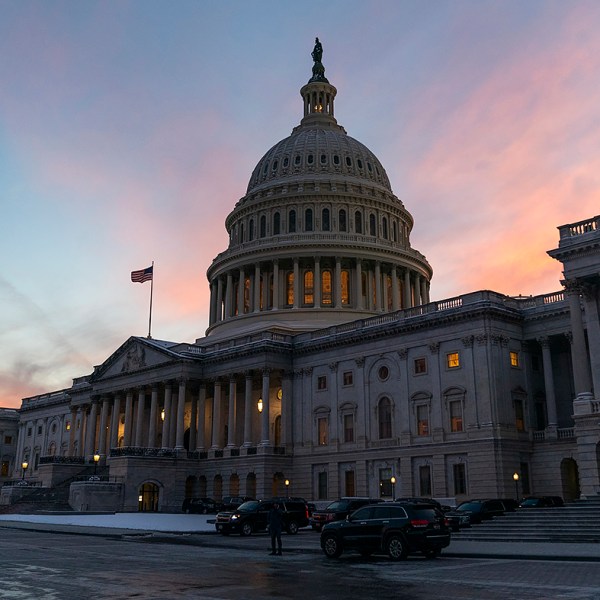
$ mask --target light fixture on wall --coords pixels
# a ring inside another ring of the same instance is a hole
[[[160,417],[163,422],[165,419],[165,410],[164,408],[161,410]]]
[[[262,398],[259,398],[257,405],[258,412],[261,413],[263,412],[263,402]]]
[[[281,400],[282,398],[282,388],[279,388],[277,392],[277,396],[278,400]]]

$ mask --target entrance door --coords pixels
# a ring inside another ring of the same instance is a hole
[[[155,483],[145,483],[140,487],[139,494],[139,498],[138,511],[143,512],[158,512],[159,488]]]

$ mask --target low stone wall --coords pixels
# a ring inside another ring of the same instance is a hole
[[[121,509],[123,501],[123,485],[120,483],[90,480],[90,481],[73,482],[70,487],[69,500],[69,504],[73,510],[80,512],[115,512]]]

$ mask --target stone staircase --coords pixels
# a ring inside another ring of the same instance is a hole
[[[516,511],[480,524],[466,528],[452,534],[454,540],[476,541],[521,542],[595,543],[600,543],[600,495],[589,498],[578,500],[562,507],[517,509]]]

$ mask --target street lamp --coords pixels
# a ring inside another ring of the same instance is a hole
[[[392,487],[392,498],[394,501],[395,497],[395,488],[396,480],[395,476],[392,476],[390,480]]]
[[[286,492],[286,497],[290,498],[289,497],[289,490],[290,480],[288,479],[285,480]]]
[[[97,467],[100,460],[100,456],[98,452],[97,452],[93,455],[94,467],[94,474],[88,479],[91,481],[97,481],[100,479],[97,475]]]
[[[513,475],[513,479],[515,483],[516,499],[518,503],[519,493],[518,488],[519,476],[518,472],[514,472]]]
[[[29,466],[27,461],[26,460],[22,462],[22,480],[23,482],[25,478],[25,474],[28,467]]]

